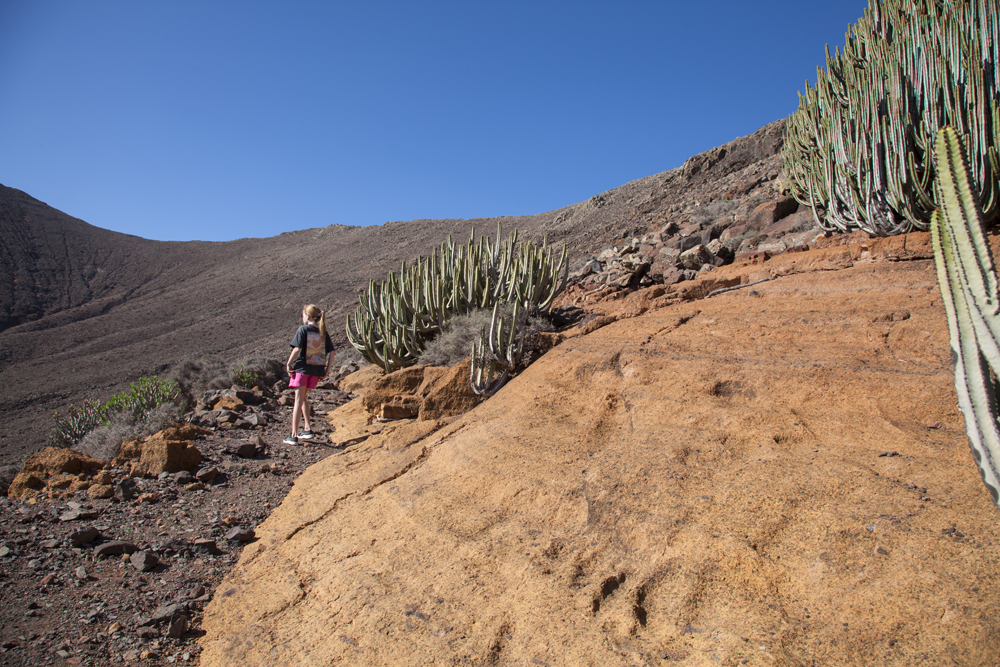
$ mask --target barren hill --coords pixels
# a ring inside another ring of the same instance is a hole
[[[282,234],[276,237],[225,242],[156,242],[103,230],[54,209],[17,190],[0,185],[0,422],[0,463],[19,463],[26,454],[41,448],[52,425],[51,413],[84,398],[104,398],[143,374],[162,373],[184,359],[215,355],[235,363],[249,355],[283,357],[301,305],[312,301],[328,309],[339,344],[343,319],[370,278],[377,278],[443,241],[450,234],[463,239],[475,227],[478,233],[493,233],[498,219],[393,222],[371,227],[334,226]],[[784,121],[777,121],[750,135],[690,159],[682,168],[640,179],[562,209],[531,216],[500,218],[505,229],[520,228],[525,237],[569,243],[575,261],[611,242],[658,225],[712,215],[712,202],[725,198],[742,206],[735,215],[747,215],[776,176]]]
[[[863,243],[785,255],[760,264],[733,265],[711,272],[755,287],[659,308],[642,290],[604,306],[624,319],[560,343],[486,402],[450,423],[410,420],[370,426],[348,447],[309,468],[257,532],[204,611],[201,665],[578,665],[582,666],[695,665],[1000,665],[1000,628],[995,611],[1000,588],[1000,533],[995,509],[971,458],[953,386],[946,321],[932,259],[871,262],[874,248]],[[927,256],[927,234],[896,242],[911,248],[910,257]],[[351,403],[329,415],[338,432],[350,424]],[[641,303],[653,309],[629,319]]]

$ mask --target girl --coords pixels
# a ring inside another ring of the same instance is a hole
[[[316,387],[320,378],[327,376],[333,359],[333,345],[326,328],[325,315],[317,306],[311,304],[304,306],[302,313],[302,325],[298,329],[290,345],[293,348],[286,364],[286,370],[290,376],[289,387],[296,389],[291,431],[291,435],[283,441],[286,445],[296,445],[300,439],[309,440],[313,438],[310,422],[310,410],[307,398],[308,391]],[[305,430],[298,431],[300,416]]]

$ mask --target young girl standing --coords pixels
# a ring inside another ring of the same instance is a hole
[[[290,378],[289,387],[296,389],[291,431],[291,435],[282,442],[294,446],[300,439],[308,440],[313,438],[310,421],[310,410],[307,398],[308,391],[316,387],[320,378],[327,377],[333,358],[333,345],[326,328],[325,315],[317,306],[311,304],[304,307],[302,313],[302,325],[298,329],[290,345],[293,348],[285,366]],[[304,430],[299,431],[300,416]]]

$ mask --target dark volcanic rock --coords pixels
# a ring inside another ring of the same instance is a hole
[[[460,240],[473,230],[492,234],[497,220],[424,220],[367,227],[334,226],[292,232],[268,239],[243,239],[226,243],[156,242],[103,230],[54,209],[20,191],[0,185],[0,386],[5,387],[0,397],[0,462],[20,465],[26,454],[41,449],[52,424],[51,414],[86,398],[104,399],[151,369],[162,375],[185,360],[209,351],[234,364],[241,357],[286,351],[302,304],[316,302],[326,305],[331,334],[338,348],[346,345],[342,323],[368,280],[430,251],[450,234]],[[602,192],[589,200],[537,215],[503,218],[505,232],[517,227],[523,238],[569,244],[572,263],[616,241],[676,225],[710,224],[721,215],[741,213],[706,209],[723,201],[723,190],[738,189],[729,196],[752,200],[778,173],[784,121],[777,121],[746,137],[691,158],[683,167],[651,176]],[[253,322],[252,332],[233,323]]]

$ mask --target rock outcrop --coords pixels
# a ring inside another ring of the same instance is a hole
[[[163,473],[171,473],[196,470],[201,460],[201,454],[191,441],[200,435],[208,435],[210,431],[191,424],[181,426],[160,431],[144,439],[131,441],[123,443],[117,457],[111,463],[118,467],[129,467],[131,476],[157,476]]]
[[[91,478],[94,472],[102,468],[105,462],[101,460],[71,449],[48,447],[29,457],[20,471],[15,477],[7,491],[8,496],[19,498],[28,498],[43,492],[62,494],[86,490],[92,483]]]
[[[1000,663],[1000,628],[994,611],[1000,592],[1000,523],[971,459],[952,384],[946,323],[931,261],[869,262],[872,256],[922,257],[918,238],[828,248],[714,270],[716,283],[698,279],[673,292],[661,285],[597,304],[606,313],[586,322],[489,400],[452,422],[405,420],[386,425],[368,424],[362,398],[331,413],[331,424],[342,438],[359,433],[344,451],[305,471],[280,507],[263,523],[205,612],[202,665],[548,664],[601,665],[667,664],[880,665]],[[745,284],[752,278],[769,281],[702,300],[712,285]]]
[[[377,377],[364,391],[363,404],[373,418],[385,421],[398,419],[417,418],[421,420],[434,420],[445,419],[463,414],[477,405],[482,399],[472,391],[469,380],[471,360],[467,359],[450,368],[430,366],[415,366]]]

